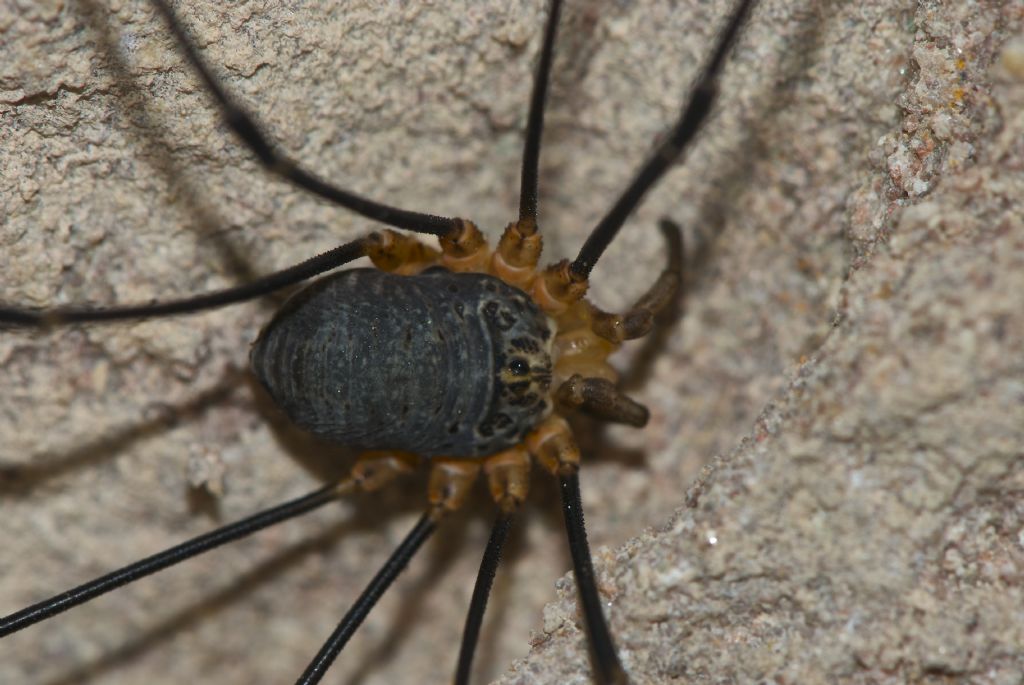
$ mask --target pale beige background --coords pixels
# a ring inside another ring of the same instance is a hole
[[[638,682],[1022,682],[1023,609],[1024,275],[1021,2],[763,1],[729,63],[720,107],[688,160],[651,196],[594,273],[594,297],[608,308],[628,304],[662,265],[655,220],[664,214],[684,223],[695,255],[685,318],[652,345],[635,344],[619,358],[637,397],[653,409],[647,430],[612,430],[588,440],[584,492],[591,536],[624,660]],[[144,2],[6,2],[0,6],[0,299],[25,304],[128,302],[216,288],[293,263],[373,228],[265,176],[230,135]],[[345,452],[288,432],[242,374],[249,344],[273,308],[269,301],[178,320],[71,330],[48,335],[0,334],[0,611],[11,610],[188,536],[306,491],[346,467]],[[395,3],[190,3],[187,20],[210,62],[287,150],[339,184],[413,209],[469,216],[495,237],[514,214],[529,75],[543,17],[542,2]],[[0,681],[38,683],[291,682],[422,507],[421,481],[336,506],[164,574],[0,643]],[[567,5],[543,160],[541,221],[551,257],[571,256],[675,111],[727,3],[585,0]],[[425,549],[353,641],[327,680],[341,683],[448,682],[491,511],[483,494]],[[496,677],[534,644],[536,654],[513,673],[515,682],[586,682],[570,583],[553,588],[569,567],[554,487],[540,476],[498,582],[478,664],[477,682]],[[687,489],[717,454],[704,488]]]

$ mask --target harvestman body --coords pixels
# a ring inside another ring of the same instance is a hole
[[[492,251],[472,222],[390,208],[323,182],[277,151],[253,120],[220,88],[164,0],[153,0],[223,111],[225,120],[268,169],[308,191],[386,225],[438,237],[440,252],[392,230],[375,233],[245,286],[176,301],[105,309],[0,310],[0,325],[43,328],[65,324],[148,318],[193,312],[247,300],[308,279],[366,255],[377,269],[355,269],[322,277],[291,298],[264,329],[252,349],[252,368],[273,399],[292,420],[311,432],[362,451],[348,478],[147,558],[0,619],[0,636],[12,633],[139,578],[360,489],[372,492],[422,462],[429,462],[428,509],[321,648],[297,682],[317,683],[384,591],[446,515],[459,507],[482,470],[499,510],[470,605],[455,681],[466,683],[490,587],[513,516],[525,498],[532,460],[560,479],[568,537],[581,604],[591,642],[595,680],[600,683],[628,683],[603,616],[583,526],[578,479],[580,453],[564,415],[578,409],[607,420],[643,426],[648,411],[615,388],[616,375],[605,359],[625,341],[650,331],[655,313],[678,294],[683,260],[681,233],[670,221],[661,223],[668,245],[668,265],[650,289],[626,314],[607,314],[585,299],[590,271],[644,195],[679,156],[711,109],[718,71],[754,0],[740,0],[678,121],[586,241],[577,258],[540,269],[541,238],[537,225],[537,174],[544,107],[561,2],[552,0],[531,100],[524,153],[519,214]]]
[[[400,449],[425,457],[480,457],[514,447],[553,405],[546,397],[552,381],[552,332],[546,316],[524,292],[485,274],[434,270],[398,278],[377,270],[356,269],[325,277],[291,299],[264,330],[252,348],[252,368],[277,404],[299,425],[320,436],[359,449]]]

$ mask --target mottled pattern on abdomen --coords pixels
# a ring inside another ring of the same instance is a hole
[[[481,456],[515,445],[538,421],[537,411],[506,406],[496,371],[504,364],[510,340],[522,340],[526,336],[547,340],[550,334],[545,317],[523,292],[484,274],[457,274],[436,268],[415,276],[398,276],[372,269],[354,269],[323,277],[289,300],[256,340],[251,353],[252,368],[277,404],[299,425],[318,435],[358,449],[400,449],[426,456]]]

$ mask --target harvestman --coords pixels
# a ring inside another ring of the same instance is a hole
[[[36,328],[186,314],[245,301],[307,280],[367,255],[377,268],[337,272],[319,279],[288,301],[261,334],[252,351],[254,371],[274,399],[295,422],[314,433],[363,450],[348,477],[309,494],[188,541],[0,619],[0,637],[25,628],[122,585],[356,491],[373,491],[422,462],[429,462],[428,509],[336,628],[297,682],[318,683],[372,607],[446,515],[459,507],[482,470],[499,510],[478,575],[465,626],[455,681],[466,683],[492,582],[513,517],[526,496],[531,459],[559,478],[568,539],[581,604],[591,644],[595,680],[601,683],[628,683],[602,612],[584,528],[578,478],[580,453],[562,413],[578,409],[606,420],[643,427],[648,411],[615,388],[615,373],[604,360],[625,341],[650,332],[654,315],[675,296],[681,282],[682,246],[680,229],[664,220],[661,228],[668,242],[668,267],[635,306],[622,315],[605,313],[584,299],[591,270],[645,194],[673,164],[700,127],[715,97],[717,74],[754,1],[741,0],[731,16],[680,117],[586,241],[576,259],[537,269],[541,248],[537,211],[538,165],[544,110],[561,2],[551,2],[531,98],[523,157],[519,214],[492,252],[473,223],[390,207],[345,191],[308,173],[275,148],[252,118],[221,88],[164,0],[154,0],[183,50],[222,109],[225,121],[269,171],[312,193],[387,226],[438,237],[440,252],[393,231],[375,233],[243,286],[179,300],[102,309],[64,308],[39,311],[0,307],[0,324]]]

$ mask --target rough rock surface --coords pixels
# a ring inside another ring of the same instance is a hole
[[[762,1],[729,63],[719,107],[689,156],[648,199],[595,271],[593,297],[609,308],[626,306],[662,265],[655,223],[664,214],[686,226],[692,261],[684,315],[619,357],[630,390],[653,410],[646,430],[587,431],[584,502],[600,580],[623,659],[637,682],[1022,682],[1024,628],[1024,224],[1024,42],[1022,2]],[[0,301],[28,304],[130,302],[217,288],[294,263],[373,227],[264,175],[224,127],[145,2],[12,1],[0,8]],[[0,333],[0,611],[10,610],[189,536],[306,491],[345,469],[350,455],[289,430],[243,373],[248,347],[274,303],[262,302],[183,319],[29,334]],[[543,17],[541,2],[393,3],[189,3],[187,21],[209,61],[287,150],[321,175],[377,199],[436,213],[467,215],[495,237],[514,214],[529,75]],[[377,496],[346,502],[199,559],[0,642],[0,681],[42,683],[289,682],[422,509],[423,481],[414,479]],[[542,160],[542,223],[550,258],[571,256],[674,113],[726,10],[725,3],[569,1]],[[448,682],[491,510],[482,491],[426,548],[341,656],[330,683]],[[516,657],[508,682],[587,682],[587,661],[570,577],[551,590],[568,566],[555,488],[539,474],[492,599],[475,681],[497,678]]]

